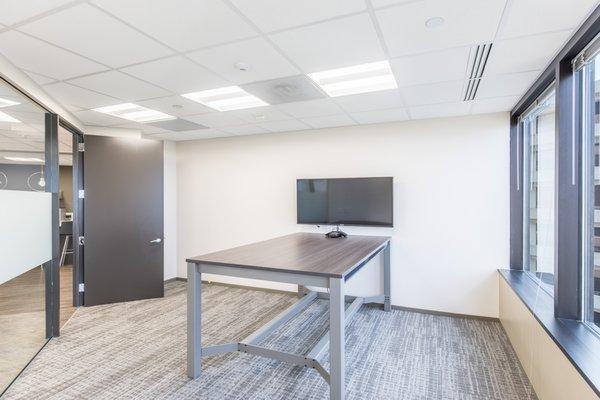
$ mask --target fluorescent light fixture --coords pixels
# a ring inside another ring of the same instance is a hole
[[[21,103],[17,102],[10,100],[2,98],[0,98],[0,108],[17,105]]]
[[[44,162],[44,160],[40,159],[41,158],[27,157],[19,157],[5,156],[4,159],[12,161],[23,162]]]
[[[92,109],[94,111],[140,123],[144,123],[175,119],[177,118],[168,114],[131,103],[125,103]]]
[[[22,122],[5,113],[0,111],[0,122],[21,123],[19,122]]]
[[[249,93],[237,86],[230,86],[221,88],[190,93],[181,95],[184,97],[219,111],[226,111],[251,108],[270,105],[268,103]]]
[[[331,97],[344,96],[354,94],[379,91],[397,88],[397,83],[394,76],[388,61],[381,61],[372,63],[358,65],[308,74],[308,75],[317,85]]]

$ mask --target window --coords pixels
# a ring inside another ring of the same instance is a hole
[[[555,187],[555,96],[553,88],[549,88],[534,104],[528,113],[522,118],[521,125],[523,136],[523,189],[523,266],[541,285],[548,292],[553,293],[554,275],[554,219],[555,209],[554,205]]]
[[[583,61],[582,65],[577,73],[580,82],[581,102],[582,150],[581,154],[582,170],[582,216],[583,286],[583,307],[585,320],[600,327],[600,153],[599,149],[600,143],[600,55],[587,56],[587,61]]]

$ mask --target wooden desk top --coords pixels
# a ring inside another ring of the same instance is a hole
[[[351,235],[346,238],[327,238],[324,234],[312,233],[297,233],[272,239],[190,258],[185,261],[193,263],[229,266],[243,268],[267,270],[282,272],[290,272],[334,278],[343,278],[362,266],[389,241],[390,237],[368,236],[357,236]]]

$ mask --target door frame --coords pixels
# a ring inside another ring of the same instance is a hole
[[[72,201],[73,207],[73,247],[74,251],[73,258],[73,269],[72,290],[73,306],[79,307],[84,305],[84,291],[80,290],[80,285],[84,284],[84,247],[79,238],[84,236],[84,196],[80,196],[80,190],[84,195],[84,133],[66,120],[59,117],[59,125],[72,134],[72,149],[73,197]]]

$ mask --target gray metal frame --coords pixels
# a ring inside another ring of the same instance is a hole
[[[391,311],[390,252],[389,242],[375,253],[383,253],[383,295],[365,298],[345,296],[345,278],[328,278],[291,272],[280,272],[195,263],[188,263],[187,311],[187,373],[190,378],[195,379],[201,375],[202,358],[237,351],[273,359],[290,364],[314,369],[330,384],[330,400],[343,400],[345,396],[345,327],[352,319],[363,304],[372,303],[382,303],[385,311]],[[297,284],[300,300],[278,315],[262,327],[241,341],[205,347],[201,345],[201,301],[202,283],[201,278],[203,273],[231,276],[288,283]],[[330,303],[330,328],[307,354],[299,355],[270,349],[257,345],[263,339],[298,314],[316,299],[328,299]],[[319,360],[329,345],[331,371],[327,372]],[[312,287],[329,288],[329,294],[308,290],[308,286]],[[346,302],[350,302],[349,308],[345,307]]]
[[[46,288],[46,338],[59,336],[60,305],[59,276],[60,247],[59,230],[59,160],[58,131],[58,114],[45,113],[45,162],[44,171],[46,183],[45,191],[51,193],[51,208],[52,212],[51,223],[51,244],[52,258],[48,262],[44,263],[44,268]]]

